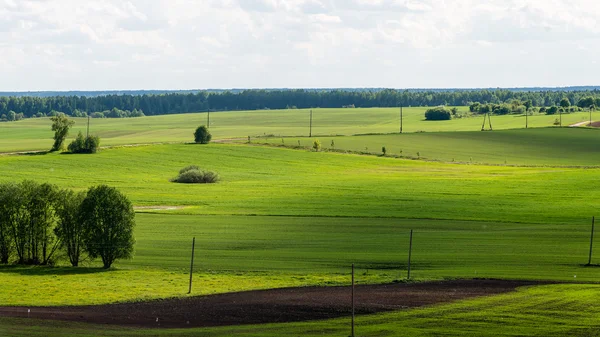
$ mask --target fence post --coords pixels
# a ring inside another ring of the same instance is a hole
[[[595,217],[593,217],[592,222],[592,226],[590,242],[589,258],[588,263],[587,265],[590,266],[592,261],[593,246],[594,232],[595,221]]]
[[[411,266],[412,245],[413,237],[413,231],[411,228],[410,235],[409,247],[408,262],[407,279],[410,280]]]
[[[192,288],[193,273],[194,259],[195,241],[195,237],[193,238],[192,249],[191,259],[190,272],[189,289],[188,294],[191,294]]]

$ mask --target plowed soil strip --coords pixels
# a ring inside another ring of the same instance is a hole
[[[230,325],[294,322],[341,317],[350,315],[351,309],[351,294],[350,287],[303,287],[234,293],[188,298],[160,300],[145,302],[90,306],[56,307],[0,307],[0,317],[29,317],[39,319],[61,320],[140,327],[173,328],[223,326]],[[356,314],[365,314],[412,308],[475,297],[510,292],[518,287],[538,284],[540,282],[492,280],[462,280],[454,281],[402,284],[374,285],[365,285],[357,286],[355,292]]]

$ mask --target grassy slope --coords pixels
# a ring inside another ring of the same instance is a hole
[[[259,144],[297,146],[299,141],[302,146],[311,147],[314,139],[320,139],[323,149],[351,150],[381,155],[382,146],[386,147],[387,155],[408,157],[432,160],[494,164],[567,166],[572,165],[600,165],[600,152],[597,145],[600,140],[600,131],[596,129],[580,128],[538,128],[536,129],[520,129],[489,132],[472,131],[468,132],[411,133],[403,134],[356,136],[298,138],[278,138],[260,139],[252,142]]]
[[[514,293],[462,301],[454,303],[413,310],[357,317],[357,336],[396,336],[400,335],[419,336],[561,336],[587,337],[599,336],[600,326],[600,308],[596,305],[600,299],[600,285],[553,285],[523,288]],[[9,334],[13,336],[57,336],[68,335],[89,336],[251,336],[259,337],[282,336],[349,336],[349,319],[340,319],[301,323],[263,325],[183,330],[160,330],[132,329],[61,322],[1,318],[0,323],[0,334]]]
[[[206,113],[171,115],[126,119],[92,119],[91,124],[91,132],[101,137],[102,146],[161,142],[192,142],[192,135],[196,126],[206,123]],[[265,110],[259,111],[211,113],[211,132],[216,139],[225,138],[269,135],[308,136],[309,110]],[[314,109],[313,135],[346,135],[370,133],[390,133],[397,132],[399,128],[399,113],[397,108],[373,108],[369,109]],[[50,129],[51,122],[47,117],[0,124],[0,153],[18,151],[42,150],[51,148],[53,134]],[[482,118],[478,117],[439,122],[423,121],[423,115],[426,108],[405,108],[404,113],[404,132],[428,131],[477,131],[481,129]],[[493,116],[493,125],[496,130],[518,128],[524,128],[524,116]],[[530,117],[530,127],[550,127],[557,116],[537,115]],[[589,113],[575,113],[563,116],[564,125],[587,120]],[[75,118],[76,123],[71,132],[71,139],[80,131],[85,132],[87,119]],[[600,118],[600,113],[596,112],[594,118]],[[468,108],[460,107],[463,111]]]
[[[181,296],[185,293],[190,240],[193,235],[199,239],[197,260],[199,293],[204,293],[307,284],[339,284],[347,281],[347,265],[356,261],[361,272],[360,282],[384,282],[404,277],[408,229],[415,229],[414,268],[416,278],[469,277],[497,277],[574,280],[598,280],[600,269],[580,267],[587,255],[589,217],[595,213],[600,192],[590,181],[597,181],[600,169],[517,168],[442,164],[384,158],[237,145],[212,144],[208,146],[170,145],[114,149],[90,156],[52,154],[37,156],[11,156],[0,158],[1,181],[36,179],[78,189],[103,182],[125,191],[136,205],[183,205],[186,209],[138,215],[136,259],[118,264],[123,271],[109,274],[94,272],[66,277],[54,275],[69,272],[42,269],[10,268],[0,275],[0,303],[24,304],[96,303],[147,297]],[[181,167],[193,163],[221,172],[222,183],[208,186],[179,185],[167,182]],[[36,283],[58,290],[51,295]],[[72,288],[87,296],[69,292]],[[139,272],[137,282],[130,279]]]

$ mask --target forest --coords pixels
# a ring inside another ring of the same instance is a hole
[[[465,106],[477,102],[484,104],[499,104],[519,100],[523,102],[530,101],[533,106],[548,107],[557,105],[565,98],[572,104],[588,109],[590,101],[596,106],[600,105],[600,90],[580,90],[566,91],[558,89],[535,91],[517,91],[508,89],[456,90],[439,91],[435,90],[423,91],[382,89],[344,90],[307,90],[303,89],[283,90],[251,90],[218,92],[206,91],[182,93],[148,94],[139,95],[127,94],[112,94],[94,97],[86,96],[54,96],[48,97],[26,96],[0,96],[0,117],[5,120],[8,115],[14,113],[26,117],[48,115],[54,112],[63,112],[69,115],[88,114],[116,109],[126,111],[143,111],[143,115],[160,115],[207,111],[313,108],[371,107],[422,106]]]

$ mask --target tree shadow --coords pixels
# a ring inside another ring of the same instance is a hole
[[[27,276],[48,276],[77,275],[94,274],[114,271],[118,270],[112,268],[108,269],[104,269],[100,267],[60,267],[38,266],[9,265],[11,266],[0,266],[0,273],[12,273]]]
[[[17,155],[22,156],[38,156],[45,155],[51,152],[52,151],[32,151],[30,152],[25,152],[17,153]]]

